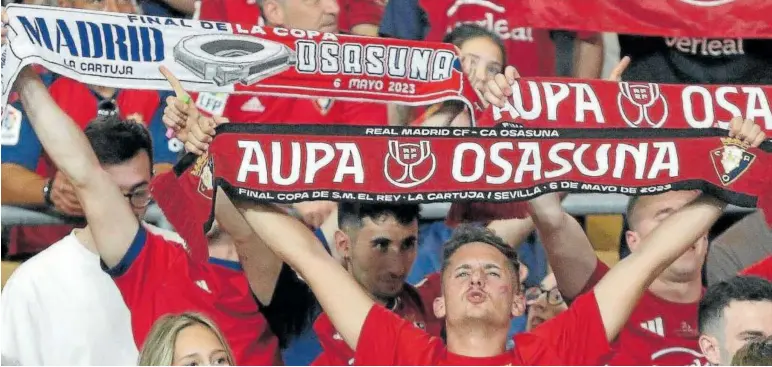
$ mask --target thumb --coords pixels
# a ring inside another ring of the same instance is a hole
[[[230,122],[228,118],[221,116],[213,116],[214,122],[215,122],[215,126],[218,126],[222,124],[228,123]]]
[[[160,66],[159,70],[166,79],[170,85],[177,98],[187,104],[191,101],[191,97],[184,89],[181,83],[173,73],[169,69],[164,66]]]
[[[622,80],[622,75],[631,62],[631,58],[628,56],[624,56],[620,61],[614,68],[607,79],[609,81],[616,81],[618,82]]]
[[[510,65],[511,66],[507,66],[504,72],[506,78],[509,83],[511,84],[515,82],[515,80],[520,78],[520,74],[519,73],[515,67]]]

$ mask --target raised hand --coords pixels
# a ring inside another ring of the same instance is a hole
[[[497,107],[504,108],[507,98],[511,96],[513,92],[511,86],[520,76],[518,72],[514,66],[507,66],[503,73],[498,74],[486,82],[483,94],[483,100]]]
[[[741,140],[742,142],[750,147],[758,147],[766,138],[765,132],[760,127],[760,126],[753,121],[748,119],[744,119],[740,117],[734,117],[730,122],[729,136]]]
[[[186,142],[187,138],[186,122],[188,118],[189,110],[196,108],[191,102],[191,97],[184,89],[180,81],[166,67],[162,66],[159,69],[163,76],[166,78],[176,95],[167,97],[166,102],[167,106],[164,110],[163,121],[167,128],[171,130],[181,142]]]
[[[65,175],[58,171],[55,176],[54,176],[50,194],[51,200],[54,205],[54,209],[64,214],[71,216],[83,216],[84,214],[79,200],[74,188]]]

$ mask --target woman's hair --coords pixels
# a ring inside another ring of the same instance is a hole
[[[487,38],[497,45],[502,55],[502,65],[506,65],[506,50],[502,39],[498,35],[483,27],[473,24],[461,24],[455,28],[443,38],[443,43],[450,43],[461,49],[462,46],[466,41],[477,38]]]
[[[759,339],[748,342],[747,344],[737,351],[731,362],[731,365],[736,366],[768,366],[772,365],[772,336]]]
[[[216,336],[225,349],[228,359],[229,365],[235,365],[232,352],[227,342],[212,320],[202,315],[197,313],[186,312],[181,314],[173,315],[165,315],[155,322],[142,347],[138,360],[138,366],[169,366],[173,364],[175,343],[179,333],[184,329],[190,326],[197,324],[204,326],[211,330]]]

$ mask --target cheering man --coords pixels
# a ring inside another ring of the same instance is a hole
[[[215,321],[223,332],[234,353],[237,363],[249,365],[267,365],[279,362],[277,340],[270,332],[251,295],[245,278],[240,270],[218,261],[206,262],[194,262],[180,246],[146,230],[140,223],[129,201],[129,194],[124,192],[100,164],[86,137],[79,127],[54,101],[37,74],[30,67],[25,67],[16,79],[15,88],[28,113],[30,122],[43,147],[56,166],[70,181],[83,207],[96,250],[106,271],[111,275],[131,313],[133,334],[137,345],[142,345],[152,325],[157,318],[165,314],[192,311],[204,313]],[[3,43],[5,39],[7,18],[3,8]],[[141,150],[133,159],[150,159],[145,152]],[[136,124],[130,121],[119,121],[125,125]]]
[[[718,218],[726,204],[710,196],[704,195],[668,218],[645,239],[643,249],[624,260],[607,274],[592,291],[578,298],[567,311],[529,333],[516,335],[514,350],[507,352],[505,347],[510,318],[525,311],[520,289],[516,253],[491,232],[474,227],[462,227],[446,245],[442,275],[442,296],[433,302],[435,316],[446,318],[447,348],[439,338],[433,338],[375,303],[318,244],[311,232],[301,230],[302,224],[268,205],[238,204],[243,208],[245,217],[260,238],[308,282],[333,324],[347,343],[356,350],[356,359],[358,364],[403,365],[463,364],[467,365],[512,364],[538,365],[549,364],[597,364],[609,348],[609,341],[615,339],[644,290],[658,274],[691,246]]]
[[[511,317],[522,314],[525,306],[520,296],[517,255],[497,237],[490,232],[472,227],[463,227],[446,245],[442,275],[442,295],[433,302],[435,316],[445,319],[447,348],[440,339],[432,337],[375,303],[323,249],[314,235],[286,213],[269,205],[239,204],[248,223],[263,241],[306,280],[335,327],[349,346],[356,349],[357,364],[401,365],[472,364],[597,364],[610,350],[609,342],[617,337],[644,291],[659,274],[686,251],[708,230],[721,214],[726,203],[707,195],[702,195],[665,219],[642,240],[641,249],[619,263],[589,292],[577,298],[567,311],[529,333],[516,335],[514,351],[505,351],[507,331]],[[734,124],[730,133],[750,145],[760,145],[761,140],[752,122]]]

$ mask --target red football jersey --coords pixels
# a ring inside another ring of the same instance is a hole
[[[259,7],[256,0],[202,0],[201,5],[199,19],[204,20],[236,23],[253,24],[262,24]]]
[[[698,302],[690,303],[675,303],[661,299],[647,290],[633,311],[627,323],[612,346],[613,352],[604,357],[602,364],[615,365],[706,365],[707,361],[701,352],[698,342]],[[607,265],[598,260],[596,268],[585,289],[593,288],[610,269]]]
[[[440,338],[429,335],[381,306],[375,305],[368,314],[360,334],[355,358],[359,365],[549,365],[598,365],[600,359],[610,349],[594,294],[592,292],[578,298],[568,310],[543,324],[531,332],[514,335],[514,348],[498,356],[483,358],[466,357],[449,352]]]
[[[378,103],[353,102],[329,99],[311,99],[248,95],[235,95],[200,93],[196,98],[196,105],[203,111],[211,115],[222,115],[235,122],[258,123],[294,124],[298,125],[313,124],[375,125],[387,125],[387,105]]]
[[[768,280],[772,283],[772,255],[752,265],[742,271],[740,275],[746,275],[757,276]]]
[[[233,351],[235,360],[240,365],[272,365],[281,363],[277,339],[270,331],[251,293],[247,280],[237,263],[212,258],[207,262],[193,262],[182,246],[151,233],[140,227],[131,247],[118,265],[107,271],[114,279],[131,313],[133,334],[137,345],[141,347],[154,322],[163,315],[185,312],[199,312],[211,318],[220,329]]]
[[[507,52],[507,64],[516,66],[521,76],[525,77],[542,76],[553,76],[555,72],[555,48],[550,38],[549,31],[527,27],[528,19],[523,19],[522,24],[510,24],[507,18],[506,1],[498,0],[483,0],[479,1],[457,0],[419,0],[420,5],[427,14],[430,28],[426,37],[426,41],[440,41],[451,30],[461,23],[472,23],[485,27],[498,35],[504,41]]]
[[[426,290],[429,286],[439,288],[439,283],[427,283],[424,292],[405,284],[406,289],[412,289],[413,293],[404,289],[402,293],[396,300],[396,305],[390,310],[403,320],[424,331],[429,335],[439,337],[443,326],[442,321],[434,316],[432,307],[434,299],[431,295],[440,293],[440,289]],[[353,365],[355,361],[355,353],[348,346],[336,330],[326,314],[322,312],[314,324],[314,329],[320,341],[323,351],[312,364],[321,366],[338,365]],[[420,303],[416,300],[414,295],[418,296]]]

